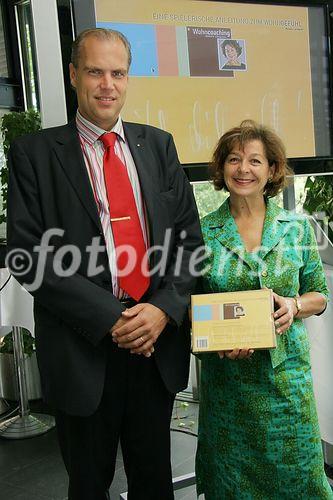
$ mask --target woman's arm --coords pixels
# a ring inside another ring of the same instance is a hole
[[[294,315],[298,318],[306,318],[311,316],[315,314],[320,314],[325,310],[327,303],[327,299],[322,293],[316,292],[307,292],[297,298],[301,306],[301,310],[300,310]],[[295,304],[296,306],[296,302],[294,300]]]
[[[285,332],[291,325],[295,317],[302,319],[323,312],[326,306],[327,300],[323,294],[318,292],[307,292],[297,298],[302,308],[298,310],[295,299],[290,297],[283,297],[273,292],[275,307],[277,308],[274,314],[276,333],[281,334]]]

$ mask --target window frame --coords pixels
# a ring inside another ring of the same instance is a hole
[[[14,7],[14,0],[6,0],[1,3],[1,11],[3,23],[7,62],[9,67],[11,76],[9,77],[0,77],[0,108],[9,110],[20,111],[24,109],[23,87],[21,73],[19,54]]]

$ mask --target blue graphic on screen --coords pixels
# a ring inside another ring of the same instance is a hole
[[[157,47],[155,26],[151,25],[102,22],[98,22],[96,26],[100,28],[113,29],[122,32],[130,42],[132,54],[132,63],[130,69],[129,75],[134,76],[158,76],[158,66]]]
[[[212,309],[211,305],[195,305],[193,308],[193,313],[194,321],[208,321],[213,319]]]

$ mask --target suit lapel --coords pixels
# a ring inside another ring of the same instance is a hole
[[[214,232],[214,236],[217,241],[227,249],[235,254],[248,265],[251,267],[251,263],[247,256],[247,254],[244,245],[237,228],[235,221],[230,212],[229,203],[228,198],[219,208],[215,213],[215,216],[209,229]]]
[[[260,252],[260,256],[263,260],[269,252],[276,246],[277,246],[288,230],[290,226],[288,222],[292,221],[293,215],[289,213],[282,209],[272,201],[268,199],[265,219],[263,231],[261,247]]]
[[[156,174],[153,167],[155,164],[149,145],[146,144],[145,136],[144,132],[140,126],[136,126],[133,124],[123,123],[125,136],[128,142],[131,153],[133,157],[140,181],[141,187],[148,210],[152,210],[151,199],[152,192],[154,192],[156,188],[154,187],[153,180]]]
[[[71,122],[60,130],[54,144],[54,150],[59,162],[78,197],[81,201],[83,207],[96,225],[100,231],[102,229],[101,224],[88,173],[84,161],[76,127],[74,122]],[[158,222],[154,214],[158,209],[159,190],[156,187],[158,181],[154,167],[156,162],[149,146],[146,142],[144,128],[135,124],[123,123],[125,135],[129,145],[137,170],[144,199],[148,215],[148,221],[151,240],[154,244],[162,244],[164,239],[164,226]]]
[[[158,181],[156,178],[156,162],[151,151],[149,144],[146,142],[144,128],[139,125],[124,122],[124,132],[129,145],[130,150],[133,157],[139,178],[144,201],[147,209],[151,243],[156,244],[154,245],[163,243],[165,228],[161,221],[160,217],[156,217],[159,194],[159,189],[156,188]]]
[[[147,210],[150,246],[163,246],[168,224],[167,206],[161,202],[160,191],[160,181],[157,176],[156,161],[152,152],[149,144],[145,137],[145,128],[137,124],[123,122],[125,136],[135,163],[145,204]],[[152,270],[160,259],[158,252],[152,252],[149,265]],[[159,278],[159,273],[154,272],[152,276],[151,281],[150,290],[154,289],[158,282]]]
[[[59,135],[56,139],[54,149],[56,155],[68,179],[81,202],[84,209],[89,215],[100,231],[102,230],[101,224],[86,165],[85,165],[79,140],[75,124],[72,122],[63,128]]]

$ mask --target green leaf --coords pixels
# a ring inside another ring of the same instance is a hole
[[[3,139],[3,146],[5,158],[7,159],[8,151],[12,142],[16,137],[41,130],[41,120],[40,113],[33,109],[28,109],[27,111],[19,112],[11,112],[2,116],[0,129]],[[7,196],[8,192],[8,167],[6,162],[0,170],[0,190],[3,201],[2,213],[0,215],[0,224],[6,221]]]
[[[321,176],[308,178],[305,185],[306,191],[306,197],[304,203],[304,209],[311,214],[318,212],[325,212],[328,222],[333,222],[333,176],[329,175],[327,176]],[[332,242],[332,231],[330,228],[328,236]]]
[[[22,329],[23,347],[24,353],[30,357],[35,350],[35,341],[30,332],[26,329]],[[5,336],[2,341],[0,345],[0,353],[13,353],[13,339],[12,332],[11,332]]]

